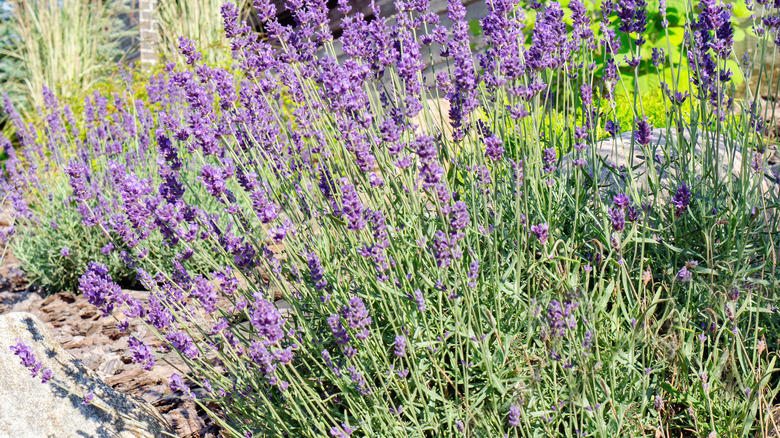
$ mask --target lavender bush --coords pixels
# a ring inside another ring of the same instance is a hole
[[[79,276],[83,274],[91,261],[108,264],[113,279],[131,285],[136,282],[135,267],[170,266],[176,252],[164,243],[172,238],[151,232],[159,223],[159,219],[146,214],[142,198],[165,180],[158,172],[155,153],[149,150],[154,133],[155,122],[151,113],[161,107],[155,96],[169,85],[161,76],[154,76],[148,88],[151,94],[148,101],[133,100],[134,90],[130,88],[123,94],[114,94],[110,100],[98,92],[85,97],[82,114],[74,114],[69,105],[61,103],[47,88],[39,123],[24,123],[7,98],[4,103],[6,112],[16,127],[16,135],[22,147],[20,155],[8,140],[2,138],[3,148],[10,158],[5,161],[7,197],[18,215],[12,250],[23,264],[29,279],[51,290],[76,290]],[[209,272],[199,255],[180,256],[178,260],[198,271]],[[176,106],[176,99],[167,98],[166,105]]]
[[[666,22],[666,4],[649,7],[645,1],[605,2],[593,13],[579,0],[562,4],[490,0],[480,27],[488,49],[473,55],[464,6],[450,0],[446,20],[428,11],[428,1],[397,1],[395,18],[367,20],[360,14],[348,14],[338,43],[328,31],[325,1],[291,0],[296,27],[281,26],[270,1],[256,0],[255,7],[270,39],[258,39],[229,2],[221,8],[225,31],[234,53],[236,72],[205,65],[189,40],[179,40],[186,65],[168,65],[163,88],[136,106],[162,105],[153,117],[132,119],[131,131],[107,157],[123,156],[136,139],[145,138],[144,165],[118,167],[106,161],[102,168],[121,181],[142,181],[152,168],[159,179],[123,194],[98,214],[90,207],[89,167],[73,159],[66,168],[73,204],[86,222],[124,250],[150,297],[139,303],[112,283],[106,265],[90,264],[78,288],[105,313],[122,306],[126,317],[140,319],[188,364],[169,379],[171,388],[194,398],[233,436],[266,436],[631,436],[768,436],[779,387],[772,346],[777,345],[776,176],[767,173],[766,155],[772,130],[752,89],[773,78],[761,62],[774,47],[778,9],[771,3],[758,4],[752,32],[759,36],[753,60],[734,62],[732,6],[708,0],[684,9],[686,34],[680,47],[646,41],[648,16],[658,14]],[[642,98],[638,71],[651,68],[662,77],[663,139],[654,131]],[[596,153],[601,140],[620,138],[636,151],[622,167]],[[147,370],[155,365],[154,350],[128,333],[133,359]],[[615,101],[622,92],[632,98],[632,124],[619,123]],[[424,64],[439,55],[445,66],[428,74]],[[735,76],[754,86],[736,93]],[[21,195],[14,195],[20,212],[28,206]],[[273,302],[280,293],[290,308]],[[523,27],[532,14],[534,29]],[[285,112],[285,95],[294,103]]]

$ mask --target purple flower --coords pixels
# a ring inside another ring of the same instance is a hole
[[[493,134],[488,137],[484,138],[485,150],[485,156],[491,160],[495,161],[500,160],[504,152],[503,142],[497,135]]]
[[[451,236],[449,236],[439,229],[435,234],[431,241],[431,246],[436,260],[437,266],[444,268],[451,266],[453,259],[458,261],[462,256],[462,252],[458,240],[465,234],[461,233],[455,233]]]
[[[625,194],[619,194],[613,197],[613,205],[621,210],[623,210],[628,207],[631,203],[630,198]]]
[[[340,345],[346,345],[350,338],[346,330],[342,325],[340,316],[337,314],[333,314],[328,318],[327,322],[330,327],[336,341]]]
[[[559,3],[554,1],[548,4],[543,13],[537,15],[536,22],[532,37],[532,42],[530,47],[525,54],[525,60],[528,67],[535,71],[541,71],[549,68],[554,69],[563,64],[565,60],[562,53],[566,42],[566,25],[563,19],[564,13]]]
[[[257,293],[255,296],[255,302],[250,317],[251,322],[260,337],[264,339],[264,345],[269,346],[275,344],[282,340],[285,336],[283,328],[284,323],[284,319],[276,306]]]
[[[612,225],[614,231],[619,232],[623,231],[625,228],[625,218],[624,213],[621,209],[617,208],[609,208],[609,214]]]
[[[358,194],[353,185],[349,183],[349,179],[345,177],[341,179],[342,201],[342,214],[347,222],[347,228],[354,231],[358,231],[366,227],[366,223],[364,216],[364,212],[365,208],[360,201]]]
[[[47,368],[48,369],[44,369],[41,373],[41,383],[46,384],[51,378],[53,373],[52,370]]]
[[[463,201],[458,201],[448,209],[451,216],[450,226],[453,231],[459,231],[464,229],[470,224],[470,219],[467,206]]]
[[[250,199],[252,200],[252,204],[257,216],[261,223],[267,224],[277,219],[279,215],[278,206],[269,199],[265,191],[261,189],[255,189],[250,194]]]
[[[258,341],[252,341],[249,350],[249,355],[253,362],[259,365],[260,372],[267,374],[273,374],[277,367],[273,353],[262,343]]]
[[[677,281],[683,284],[690,282],[692,278],[692,273],[689,271],[687,266],[685,266],[679,270],[677,274]]]
[[[91,391],[89,391],[84,397],[82,403],[84,405],[91,405],[93,401],[94,397],[94,393]]]
[[[621,22],[618,30],[626,34],[633,33],[641,34],[644,32],[647,25],[647,3],[643,0],[627,0],[617,2],[617,15]],[[636,43],[640,46],[639,42]]]
[[[472,289],[476,287],[476,281],[479,275],[479,260],[473,260],[470,265],[469,271],[467,276],[470,280],[469,285]]]
[[[449,117],[454,130],[454,140],[461,140],[465,135],[465,129],[469,124],[469,114],[479,107],[478,92],[478,81],[471,48],[471,43],[469,35],[469,25],[466,19],[467,12],[460,0],[448,0],[448,17],[454,22],[452,26],[452,35],[447,44],[448,51],[453,60],[453,78],[451,90],[447,94],[447,99],[450,103]]]
[[[672,202],[675,206],[675,217],[680,218],[685,212],[690,204],[691,198],[691,193],[686,183],[682,181],[682,183],[672,198]]]
[[[531,226],[530,229],[531,233],[534,234],[543,246],[546,245],[549,237],[549,226],[546,222],[540,224]]]
[[[430,136],[419,136],[414,142],[413,149],[415,150],[421,161],[428,162],[436,159],[437,153],[437,149],[435,143],[434,138]]]
[[[605,131],[609,134],[614,137],[619,132],[620,128],[619,122],[611,120],[610,120],[606,122],[605,127]]]
[[[513,427],[518,427],[520,424],[520,419],[521,411],[520,406],[516,404],[512,404],[509,409],[508,418],[508,424]]]
[[[122,299],[122,292],[120,287],[114,282],[109,274],[106,265],[90,262],[87,271],[79,279],[79,286],[78,290],[82,293],[89,303],[95,306],[102,311],[104,317],[109,315],[112,311],[115,303]]]
[[[201,54],[197,52],[193,41],[188,39],[181,35],[178,40],[178,47],[179,51],[186,59],[186,63],[189,65],[193,65],[197,63],[201,58]]]
[[[583,105],[586,109],[592,106],[593,102],[593,90],[589,84],[583,84],[580,88],[580,92]]]
[[[201,167],[199,179],[205,187],[208,193],[217,198],[221,198],[222,194],[226,192],[227,188],[226,182],[226,178],[230,176],[229,170],[205,164]]]
[[[665,57],[665,53],[664,49],[660,49],[654,47],[652,51],[652,64],[657,68],[661,68],[659,67],[663,64]]]
[[[649,145],[652,140],[652,125],[648,122],[646,117],[642,119],[637,121],[636,129],[634,132],[634,138],[637,143],[643,146]]]
[[[70,256],[70,251],[67,247],[63,247],[60,251],[61,256],[66,258]]]
[[[361,394],[365,395],[369,395],[371,392],[370,388],[367,382],[362,374],[356,370],[355,366],[350,366],[347,370],[349,371],[352,382],[355,383],[358,390]]]
[[[73,192],[73,197],[76,202],[79,203],[83,202],[91,198],[91,194],[89,188],[90,186],[87,179],[88,177],[88,169],[83,163],[72,161],[65,170],[69,177],[69,182]]]
[[[351,428],[348,424],[342,422],[341,427],[335,426],[330,429],[330,433],[332,437],[337,438],[347,438],[351,436],[355,429]]]
[[[185,383],[182,378],[178,373],[173,373],[168,380],[168,385],[171,390],[181,392],[188,396],[192,394],[189,388]]]
[[[419,288],[414,291],[414,298],[418,311],[423,312],[425,312],[426,308],[425,298]]]
[[[371,324],[372,320],[370,317],[363,301],[360,297],[354,296],[349,301],[347,305],[344,305],[341,311],[341,315],[345,318],[350,328],[360,331],[355,336],[355,337],[362,340],[367,339],[370,333],[367,327]]]
[[[631,222],[633,223],[638,222],[639,218],[640,212],[638,209],[633,206],[628,206],[626,209],[626,219]]]
[[[662,18],[662,25],[664,28],[668,27],[667,14],[667,9],[666,0],[659,0],[659,12]]]
[[[396,335],[395,340],[394,350],[394,354],[398,357],[404,357],[406,353],[406,338],[402,335]]]
[[[207,313],[213,313],[217,309],[216,305],[218,298],[218,294],[213,284],[200,275],[197,275],[193,280],[190,295],[199,301]]]
[[[593,344],[594,332],[593,330],[587,330],[584,334],[584,336],[583,341],[581,345],[585,348],[591,348]]]
[[[317,291],[321,291],[328,290],[330,286],[325,278],[324,279],[325,271],[319,258],[315,252],[304,253],[307,260],[307,264],[310,271],[310,276],[311,280],[314,284]]]
[[[17,344],[10,346],[10,351],[21,359],[21,364],[30,370],[32,378],[33,377],[37,376],[43,366],[42,363],[37,360],[30,346],[21,341],[17,340]]]
[[[511,0],[500,0],[502,1],[487,2],[488,15],[480,21],[485,37],[485,42],[489,45],[484,56],[478,56],[480,63],[486,74],[485,80],[489,87],[498,87],[506,83],[507,79],[516,79],[523,74],[523,65],[521,39],[524,15],[519,11],[515,14],[515,2]]]
[[[174,332],[167,335],[166,339],[172,347],[179,351],[190,359],[196,359],[199,355],[199,351],[193,342],[190,336],[182,332]]]
[[[103,255],[107,255],[111,253],[113,251],[114,247],[113,243],[111,242],[110,242],[105,245],[105,246],[101,248],[101,252]]]
[[[221,8],[221,14],[223,18],[223,28],[228,39],[232,39],[249,31],[248,27],[240,25],[238,8],[233,3],[224,3]]]
[[[565,335],[567,329],[575,329],[577,325],[577,321],[572,311],[578,307],[580,303],[574,303],[570,301],[566,301],[563,305],[556,300],[551,300],[548,306],[548,312],[545,318],[553,336],[562,337]]]
[[[553,165],[557,162],[557,154],[555,148],[545,148],[542,159],[544,163],[543,171],[548,173],[553,171],[557,169],[557,167]]]
[[[150,371],[153,367],[155,363],[155,359],[148,345],[144,342],[131,335],[128,339],[129,348],[131,355],[131,360],[135,363],[142,364],[142,368],[147,371]]]

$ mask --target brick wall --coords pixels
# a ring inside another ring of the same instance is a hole
[[[157,0],[139,0],[139,17],[140,39],[140,62],[143,64],[150,64],[156,62],[157,58],[157,50],[156,46],[159,39],[159,35],[155,18],[155,11],[157,4]]]

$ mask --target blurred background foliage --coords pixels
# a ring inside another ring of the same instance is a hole
[[[2,92],[7,93],[24,117],[30,119],[43,102],[42,87],[47,86],[58,96],[67,99],[80,98],[119,65],[131,58],[136,50],[133,38],[135,31],[131,15],[132,7],[131,0],[113,0],[104,2],[87,0],[6,0],[1,3],[3,14],[0,53],[0,75],[3,79]]]
[[[57,96],[75,110],[82,105],[85,97],[97,90],[104,93],[125,88],[128,77],[136,80],[139,74],[147,78],[160,72],[161,66],[140,68],[138,64],[138,0],[0,0],[0,93],[7,94],[24,119],[36,123],[43,103],[42,91],[45,84]],[[177,60],[176,50],[178,37],[182,35],[192,40],[210,64],[224,66],[231,62],[230,48],[224,40],[220,10],[224,0],[163,0],[158,2],[157,18],[160,40],[157,46],[162,63]],[[13,129],[4,113],[0,119],[0,129],[7,138],[13,138]],[[248,0],[238,0],[246,20],[252,8]]]
[[[229,65],[232,59],[230,46],[224,36],[222,25],[222,16],[220,10],[225,0],[198,0],[194,1],[182,0],[158,0],[157,18],[159,25],[160,38],[159,53],[163,60],[177,60],[178,39],[181,35],[194,42],[196,50],[202,54],[203,60],[212,65],[219,66]],[[251,2],[247,0],[234,0],[242,14],[242,20],[248,20],[251,9]]]

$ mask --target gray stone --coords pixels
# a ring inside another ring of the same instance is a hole
[[[153,406],[131,396],[114,390],[58,344],[42,323],[33,314],[18,312],[0,315],[0,438],[30,438],[53,437],[60,438],[109,437],[136,438],[174,436],[170,428]],[[31,347],[38,361],[54,372],[49,384],[42,384],[39,377],[31,377],[30,373],[9,349],[20,340]],[[91,405],[83,405],[83,398],[89,391],[95,395]]]
[[[584,151],[587,160],[591,153],[595,152],[598,162],[600,188],[607,193],[622,193],[635,189],[638,195],[652,193],[651,182],[657,182],[660,194],[667,199],[671,190],[671,173],[682,166],[683,158],[693,158],[692,165],[686,168],[693,169],[695,178],[701,179],[704,170],[703,164],[707,158],[703,156],[702,139],[704,133],[700,132],[694,146],[694,157],[684,157],[678,152],[677,135],[673,131],[667,140],[666,129],[654,129],[651,136],[652,141],[646,148],[632,141],[633,132],[626,132],[615,138],[602,141]],[[739,144],[733,145],[721,138],[711,157],[714,169],[718,171],[718,180],[725,181],[728,176],[739,178],[742,172],[743,157]],[[765,167],[763,171],[764,175],[760,187],[763,194],[778,194],[778,187],[774,175],[780,168],[776,155],[768,151],[763,158]],[[562,175],[570,175],[577,152],[573,152],[564,156],[561,161]],[[682,137],[690,144],[692,140],[686,131]],[[757,177],[751,169],[748,161],[747,167],[753,177]],[[670,161],[676,161],[676,165],[670,165]],[[751,155],[747,160],[753,160]]]

